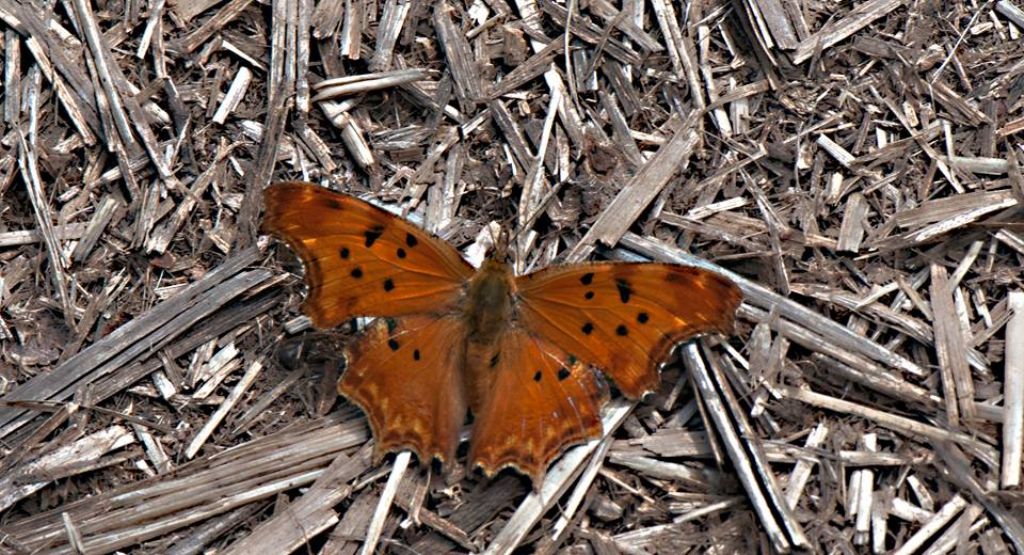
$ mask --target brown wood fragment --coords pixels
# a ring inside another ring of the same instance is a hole
[[[106,373],[150,348],[159,342],[155,336],[149,345],[140,340],[155,331],[162,337],[171,337],[185,331],[177,326],[159,331],[161,327],[183,316],[187,319],[196,317],[192,312],[209,311],[228,301],[231,296],[237,295],[270,276],[263,272],[236,274],[254,260],[255,251],[241,252],[230,261],[163,304],[161,309],[150,311],[145,318],[136,319],[105,337],[105,341],[98,343],[69,359],[61,366],[64,370],[41,375],[8,394],[7,399],[67,399],[71,394],[73,384],[93,372]],[[0,438],[29,421],[29,416],[24,411],[0,407]],[[222,282],[228,287],[218,289]]]
[[[978,125],[989,121],[985,114],[972,104],[968,102],[946,85],[938,80],[930,84],[932,89],[935,93],[935,98],[941,103],[951,110],[956,112],[963,116],[969,122],[974,125]]]
[[[781,490],[767,463],[763,450],[756,440],[751,439],[751,426],[740,409],[735,393],[726,383],[724,373],[713,364],[705,365],[695,344],[691,343],[686,347],[684,359],[699,390],[703,401],[708,404],[708,413],[725,446],[731,461],[737,468],[740,480],[752,503],[761,523],[765,528],[775,549],[784,552],[792,548],[806,548],[810,545],[801,525],[797,521],[785,503]]]
[[[359,0],[344,0],[344,17],[341,32],[341,53],[349,59],[360,59],[362,41],[362,32],[366,24],[365,2]]]
[[[378,35],[374,53],[369,65],[370,71],[385,71],[390,69],[394,47],[402,30],[407,16],[411,7],[411,2],[407,0],[387,0],[384,5],[379,23]]]
[[[10,122],[17,121],[21,108],[21,41],[17,33],[10,29],[4,31],[4,88],[5,92],[4,105],[4,120]]]
[[[780,0],[753,0],[745,3],[757,22],[759,27],[764,26],[769,32],[766,38],[770,38],[774,46],[786,50],[795,49],[798,44],[796,31],[783,4]]]
[[[471,108],[484,97],[483,89],[479,77],[476,60],[464,35],[451,19],[450,8],[446,2],[442,2],[439,6],[435,6],[433,19],[436,32],[448,62],[457,94],[464,107]]]
[[[842,251],[855,252],[859,250],[865,232],[864,223],[869,208],[863,196],[859,193],[854,193],[848,198],[836,250]]]
[[[208,10],[215,5],[219,3],[218,0],[168,0],[169,4],[178,18],[183,22],[187,23],[199,15]]]
[[[111,74],[109,50],[104,43],[91,8],[84,0],[74,0],[72,4],[79,22],[83,29],[87,43],[92,53],[92,58],[98,80],[102,86],[106,102],[109,108],[121,140],[130,149],[135,146],[135,138],[119,93],[115,87],[114,78]],[[108,129],[108,133],[113,131]]]
[[[69,263],[58,243],[53,228],[51,211],[47,201],[38,167],[38,155],[35,147],[19,131],[19,167],[27,183],[28,193],[40,234],[46,247],[47,255],[50,266],[50,276],[64,310],[65,321],[71,328],[75,327],[74,311],[72,310],[65,270]],[[34,96],[34,91],[29,94]]]
[[[691,118],[684,122],[675,121],[672,139],[660,148],[656,154],[646,163],[626,185],[600,218],[567,256],[569,260],[581,260],[590,254],[598,241],[607,245],[614,245],[634,222],[639,215],[661,191],[676,172],[681,162],[689,157],[698,140],[694,127],[695,121]]]
[[[564,41],[553,40],[538,52],[534,54],[523,63],[516,67],[502,79],[502,81],[491,87],[489,95],[492,99],[504,95],[521,87],[526,83],[545,73],[549,68],[551,61],[558,55],[564,52]]]
[[[946,417],[949,425],[955,428],[961,426],[961,418],[966,426],[977,417],[974,407],[974,390],[972,377],[966,360],[963,333],[953,305],[953,293],[950,287],[946,269],[934,263],[931,267],[931,287],[930,304],[934,313],[933,322],[937,355],[946,405]]]
[[[190,54],[201,46],[228,23],[237,17],[251,4],[252,0],[230,0],[224,7],[220,8],[214,16],[204,22],[201,26],[180,39],[169,44],[168,49],[175,53]]]
[[[905,0],[870,0],[855,6],[857,7],[843,18],[835,20],[798,44],[793,59],[794,63],[801,63],[809,58],[817,51],[827,49],[855,33],[873,21],[888,14],[905,3]]]
[[[610,38],[608,32],[591,24],[584,20],[574,19],[571,26],[566,31],[589,43],[598,45],[610,55],[622,63],[631,64],[639,63],[640,59],[639,55],[630,48],[614,38]],[[538,4],[543,11],[549,14],[558,25],[564,25],[568,15],[566,9],[550,0],[537,0]]]
[[[252,77],[252,73],[247,67],[240,67],[227,92],[222,103],[212,117],[212,119],[215,123],[222,124],[226,121],[228,116],[235,110],[245,94]]]
[[[62,514],[70,514],[80,525],[87,550],[111,551],[138,543],[272,495],[296,485],[314,482],[339,452],[363,440],[367,433],[365,427],[340,424],[336,419],[313,423],[253,442],[244,447],[205,459],[163,482],[152,483],[123,492],[113,491],[67,506],[64,510],[41,514],[6,530],[21,542],[41,550],[61,544],[63,538]],[[133,525],[140,519],[147,519],[148,525],[141,528]],[[314,437],[316,445],[303,445]]]
[[[249,535],[231,545],[224,553],[237,554],[253,553],[257,551],[282,553],[291,551],[306,543],[319,532],[337,521],[338,516],[333,507],[352,493],[352,489],[346,483],[366,471],[370,464],[370,449],[364,448],[349,456],[341,454],[330,464],[301,498],[290,505],[287,511],[280,512],[275,518],[265,521]],[[295,526],[296,519],[304,525]]]
[[[592,0],[587,7],[591,11],[603,20],[619,29],[642,48],[652,52],[662,51],[666,48],[646,32],[634,20],[630,18],[628,13],[619,11],[609,0]]]

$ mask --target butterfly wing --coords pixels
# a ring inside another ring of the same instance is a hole
[[[266,206],[265,229],[284,239],[303,261],[309,293],[304,309],[318,328],[334,327],[354,315],[395,316],[418,313],[443,313],[454,304],[474,270],[455,249],[443,241],[380,208],[350,196],[334,192],[309,183],[285,182],[270,187],[264,192]]]
[[[460,429],[465,420],[467,410],[460,368],[465,325],[456,317],[442,317],[416,315],[398,318],[378,318],[356,339],[346,354],[349,365],[338,384],[339,393],[351,400],[367,414],[375,440],[377,455],[410,448],[424,463],[434,456],[446,462],[454,458],[458,444]]]
[[[594,371],[561,349],[518,328],[503,333],[499,346],[500,357],[494,367],[486,370],[493,373],[493,382],[487,397],[474,417],[469,460],[490,475],[507,466],[512,466],[531,477],[535,485],[539,483],[548,466],[566,447],[601,435],[602,428],[599,411],[607,398],[607,388]]]
[[[658,367],[677,343],[691,336],[714,331],[729,333],[732,329],[734,314],[741,300],[741,292],[730,280],[716,273],[694,267],[666,264],[595,263],[591,264],[548,268],[516,278],[517,304],[520,325],[584,361],[600,368],[611,377],[626,396],[635,399],[656,388],[659,382]]]

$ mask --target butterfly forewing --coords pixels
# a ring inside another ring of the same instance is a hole
[[[511,466],[531,477],[534,484],[538,484],[549,464],[567,447],[600,436],[602,428],[599,412],[607,397],[607,389],[593,370],[561,349],[520,329],[512,329],[504,334],[499,345],[501,355],[494,368],[489,369],[493,374],[493,384],[474,421],[471,440],[470,462],[480,466],[488,476],[506,466]]]
[[[394,316],[419,313],[442,313],[451,309],[456,302],[466,281],[474,271],[450,245],[405,221],[366,202],[307,183],[287,182],[272,186],[265,191],[266,212],[264,228],[283,238],[301,258],[304,264],[309,291],[305,309],[317,327],[333,327],[353,316]]]
[[[407,448],[416,453],[422,461],[429,461],[433,456],[447,462],[453,459],[457,448],[459,431],[465,420],[467,408],[464,393],[461,347],[464,339],[464,327],[457,317],[409,316],[398,318],[379,318],[357,338],[347,352],[348,367],[338,384],[339,392],[362,408],[370,422],[378,454]]]
[[[664,264],[596,263],[584,265],[547,268],[516,279],[518,317],[522,327],[559,346],[581,360],[599,367],[614,380],[619,389],[630,398],[637,398],[657,387],[659,379],[657,369],[675,344],[691,336],[714,331],[726,333],[731,332],[735,311],[741,299],[739,290],[732,282],[716,273],[693,267]]]

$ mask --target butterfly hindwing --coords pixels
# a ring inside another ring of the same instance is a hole
[[[338,384],[339,392],[359,406],[366,413],[372,429],[378,455],[407,448],[415,452],[422,462],[428,462],[433,456],[447,462],[453,459],[458,445],[459,433],[467,412],[463,381],[461,347],[464,336],[464,327],[458,318],[417,315],[398,318],[379,318],[360,334],[346,353],[348,366]]]
[[[599,412],[608,395],[607,388],[594,371],[571,354],[520,329],[514,328],[505,332],[499,343],[500,357],[494,367],[483,370],[494,373],[489,395],[480,405],[480,409],[474,416],[469,461],[491,475],[506,466],[511,466],[530,477],[536,486],[550,464],[566,447],[600,436],[602,428]]]
[[[733,282],[716,273],[698,268],[671,264],[594,263],[590,264],[547,268],[516,278],[517,308],[520,325],[609,374],[623,394],[635,399],[656,388],[659,380],[657,369],[675,344],[694,335],[715,331],[731,333],[734,315],[742,296]]]
[[[303,261],[309,290],[305,310],[317,327],[324,328],[336,326],[352,316],[397,316],[405,314],[442,312],[452,307],[473,270],[452,246],[410,223],[364,201],[308,183],[286,182],[271,186],[264,192],[266,206],[265,229],[282,237]]]

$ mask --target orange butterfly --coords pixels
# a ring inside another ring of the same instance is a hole
[[[474,416],[469,459],[489,476],[508,466],[529,476],[536,486],[550,463],[567,447],[602,435],[599,411],[608,396],[607,387],[592,367],[605,371],[628,398],[636,399],[659,386],[658,365],[679,341],[707,331],[730,332],[741,294],[731,281],[712,271],[671,264],[596,263],[551,267],[523,276],[514,276],[507,262],[491,257],[475,270],[446,242],[369,203],[307,183],[287,182],[267,188],[265,228],[284,239],[303,260],[309,292],[304,309],[318,328],[333,327],[355,316],[378,316],[346,352],[348,366],[338,385],[338,392],[357,404],[368,415],[378,454],[409,448],[422,462],[436,456],[443,463],[454,459],[468,409]]]

